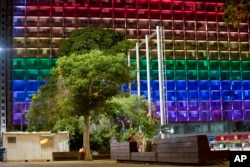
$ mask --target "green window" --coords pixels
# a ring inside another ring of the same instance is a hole
[[[220,65],[221,70],[230,70],[230,62],[228,61],[222,61],[221,60]]]
[[[200,70],[198,74],[198,79],[201,80],[208,80],[209,79],[208,75],[208,71],[202,70],[203,71]]]
[[[187,60],[187,69],[190,70],[196,70],[197,68],[197,61],[195,60]]]
[[[51,67],[51,62],[50,58],[42,58],[38,59],[38,68],[41,69],[50,69]]]
[[[187,79],[192,80],[197,80],[197,71],[195,70],[188,70],[187,75]]]
[[[219,80],[220,78],[220,71],[209,71],[210,80]]]
[[[206,60],[199,60],[198,63],[198,69],[201,70],[208,70],[208,61]]]
[[[27,70],[26,73],[27,79],[30,80],[37,80],[38,78],[38,70]]]
[[[211,60],[213,61],[209,61],[209,66],[210,70],[219,70],[220,68],[220,66],[219,61],[215,60]]]
[[[40,80],[44,80],[49,74],[50,76],[50,70],[39,70],[39,71],[38,75],[39,73],[38,78]]]
[[[38,63],[37,65],[37,59],[35,58],[28,58],[30,59],[26,59],[27,70],[28,69],[37,69],[38,65],[37,67]]]
[[[165,63],[166,70],[174,70],[175,66],[174,60],[166,60]]]
[[[23,58],[14,58],[12,62],[12,68],[15,69],[25,69],[25,59]]]
[[[175,74],[175,79],[178,80],[186,80],[187,79],[186,75],[186,71],[184,70],[178,70],[180,71],[176,71]]]
[[[231,70],[241,70],[241,65],[240,61],[231,61]]]
[[[245,71],[249,71],[250,69],[250,61],[242,61],[242,70]]]
[[[176,60],[175,63],[175,69],[178,70],[185,70],[186,69],[186,65],[185,60]]]
[[[15,70],[15,68],[12,72],[12,79],[15,80],[25,80],[25,71],[23,70]]]

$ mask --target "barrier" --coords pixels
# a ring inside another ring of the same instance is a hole
[[[198,135],[194,136],[175,137],[163,139],[158,139],[153,141],[155,148],[148,152],[130,152],[130,146],[129,142],[115,142],[111,143],[111,159],[114,159],[118,161],[138,161],[149,162],[172,163],[185,163],[196,164],[205,163],[210,161],[221,160],[229,160],[229,150],[217,151],[211,151],[209,145],[208,140],[206,135]]]

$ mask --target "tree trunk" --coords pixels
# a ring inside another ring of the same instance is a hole
[[[90,146],[89,131],[90,127],[89,122],[89,116],[87,113],[84,117],[84,123],[83,142],[85,150],[85,155],[84,159],[87,161],[92,161],[93,159],[92,160],[92,155],[90,150]]]

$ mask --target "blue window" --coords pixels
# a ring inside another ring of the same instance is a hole
[[[176,90],[186,90],[186,81],[176,81]]]
[[[220,81],[211,81],[210,84],[210,89],[213,90],[220,90]]]
[[[220,100],[221,97],[220,92],[221,91],[211,91],[211,100]]]
[[[231,82],[229,81],[222,81],[221,84],[221,89],[224,90],[231,90]]]
[[[13,80],[12,83],[12,90],[15,91],[24,91],[25,89],[25,85],[26,87],[25,82],[24,80]]]
[[[199,84],[199,89],[202,90],[209,90],[209,82],[207,81],[200,81]]]
[[[202,100],[209,100],[210,98],[209,91],[200,91],[199,94],[199,99]]]
[[[154,91],[158,91],[159,89],[159,81],[158,80],[155,80],[151,81],[151,90]]]
[[[177,90],[176,95],[177,100],[187,100],[187,92],[185,91],[178,91]]]
[[[197,90],[198,89],[198,85],[197,81],[189,81],[187,82],[188,86],[188,90]]]
[[[188,100],[198,100],[198,92],[196,91],[189,91],[188,94]]]
[[[232,81],[232,89],[235,90],[241,90],[242,86],[242,85],[241,81]]]
[[[235,100],[243,100],[242,97],[242,91],[238,90],[234,91],[232,93],[232,99]]]
[[[225,100],[231,100],[232,98],[231,99],[232,94],[231,96],[231,91],[222,91],[222,99]]]
[[[175,90],[175,81],[166,81],[165,84],[167,85],[165,85],[168,91],[169,90]]]
[[[246,90],[250,90],[250,82],[248,81],[243,81],[243,89]]]
[[[176,100],[176,96],[175,91],[167,91],[167,100]]]

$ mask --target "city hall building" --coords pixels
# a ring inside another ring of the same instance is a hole
[[[39,87],[46,83],[44,77],[50,73],[50,69],[54,66],[57,60],[57,51],[60,44],[65,38],[69,37],[71,30],[87,27],[99,27],[111,29],[125,33],[127,39],[141,41],[148,35],[155,32],[157,26],[162,26],[164,35],[164,61],[163,79],[164,89],[164,101],[166,120],[170,125],[172,134],[197,134],[201,133],[212,134],[238,134],[238,138],[249,138],[250,124],[250,83],[249,20],[244,20],[236,26],[227,26],[223,20],[223,0],[2,0],[0,5],[1,23],[0,35],[1,54],[0,58],[1,112],[1,131],[7,131],[28,124],[25,115],[31,103],[32,95],[36,93]],[[158,113],[160,101],[158,60],[153,47],[156,38],[152,38],[150,54],[150,68],[146,69],[145,47],[140,48],[139,72],[140,76],[140,87],[132,83],[131,90],[126,87],[123,88],[130,92],[148,97],[147,71],[150,70],[150,100],[154,105],[154,112]],[[137,62],[133,53],[130,58],[130,62]]]

